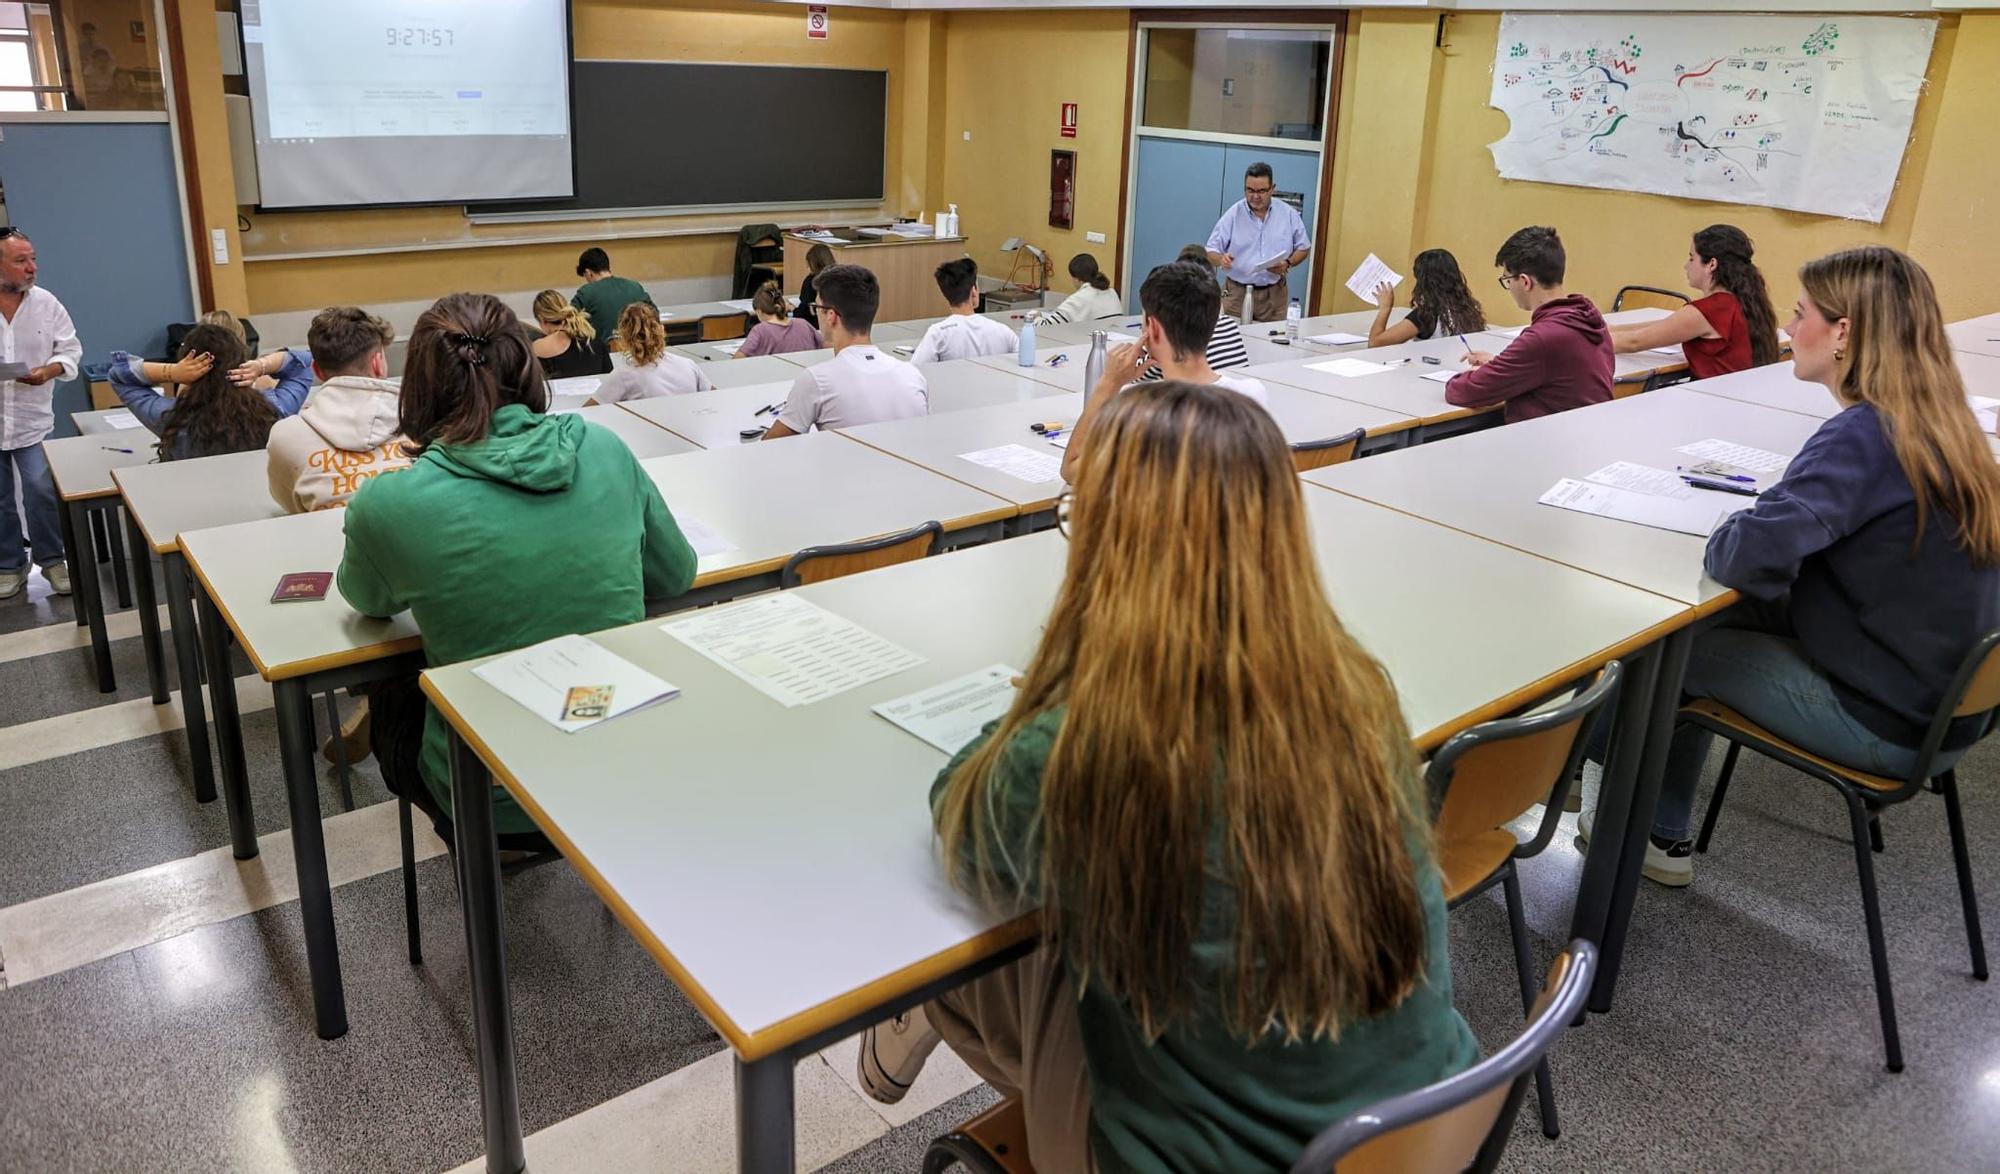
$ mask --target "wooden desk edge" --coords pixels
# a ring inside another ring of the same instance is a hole
[[[370,662],[421,649],[423,645],[419,634],[350,648],[332,654],[301,661],[286,662],[273,666],[264,661],[206,575],[197,558],[190,552],[185,552],[186,561],[200,582],[204,593],[215,605],[262,679],[271,683],[298,678],[329,669]]]

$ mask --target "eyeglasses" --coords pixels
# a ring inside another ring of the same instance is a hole
[[[1073,500],[1073,489],[1066,487],[1056,500],[1054,507],[1055,521],[1059,531],[1067,540],[1069,536],[1069,523]]]
[[[1502,275],[1498,279],[1498,284],[1504,289],[1510,288],[1512,282],[1520,278],[1522,275],[1516,274]]]
[[[1246,185],[1244,189],[1246,195],[1253,195],[1270,194],[1274,189],[1271,187],[1253,187]]]

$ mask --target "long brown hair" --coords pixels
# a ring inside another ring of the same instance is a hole
[[[532,307],[533,314],[539,324],[551,324],[565,332],[578,342],[589,342],[595,340],[596,332],[587,314],[575,306],[559,291],[547,289],[537,295]]]
[[[159,449],[162,460],[255,450],[266,445],[270,430],[280,416],[263,394],[231,382],[227,373],[250,358],[242,336],[221,325],[203,321],[188,331],[182,342],[181,357],[207,352],[213,360],[210,370],[199,379],[176,388],[174,405],[161,427]],[[178,452],[184,442],[187,452]]]
[[[526,330],[512,310],[490,294],[456,293],[440,299],[419,317],[410,337],[400,398],[399,426],[411,455],[421,454],[432,443],[467,444],[486,437],[493,414],[504,405],[520,403],[537,413],[547,412],[548,391],[540,363],[532,353]]]
[[[1715,261],[1714,286],[1732,294],[1739,304],[1749,335],[1753,365],[1761,366],[1777,362],[1781,354],[1777,334],[1777,317],[1761,272],[1753,262],[1754,248],[1748,235],[1733,225],[1715,224],[1694,233],[1692,244],[1695,255],[1703,261]]]
[[[665,353],[667,344],[665,330],[657,309],[651,303],[635,302],[627,305],[620,314],[617,330],[624,343],[626,356],[634,367],[650,366]]]
[[[1467,334],[1483,331],[1486,326],[1483,307],[1471,290],[1454,255],[1444,248],[1423,250],[1414,259],[1412,267],[1413,289],[1411,297],[1411,314],[1426,313],[1436,322],[1439,335]]]
[[[1188,1016],[1201,993],[1194,956],[1210,882],[1226,885],[1236,908],[1233,978],[1221,993],[1227,1027],[1237,1036],[1336,1037],[1345,1023],[1392,1009],[1423,980],[1426,928],[1411,848],[1425,843],[1426,816],[1415,795],[1409,738],[1390,679],[1334,616],[1317,572],[1299,485],[1286,444],[1270,417],[1249,399],[1213,388],[1168,380],[1127,389],[1098,418],[1073,496],[1067,574],[1022,686],[992,737],[949,778],[936,814],[945,859],[973,861],[957,884],[995,898],[993,777],[1014,736],[1044,712],[1067,710],[1042,774],[1036,863],[1046,925],[1079,975],[1125,1002],[1150,1037]]]
[[[1849,330],[1835,393],[1844,404],[1867,403],[1875,408],[1916,498],[1919,538],[1928,508],[1939,508],[1958,524],[1958,544],[1981,566],[2000,564],[2000,469],[1973,414],[1944,327],[1933,284],[1925,270],[1907,255],[1887,247],[1871,246],[1834,253],[1804,265],[1799,274],[1804,293],[1828,321],[1849,320]]]

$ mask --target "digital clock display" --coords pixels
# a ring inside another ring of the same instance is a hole
[[[429,27],[403,27],[386,27],[384,31],[386,46],[394,48],[426,48],[439,49],[452,47],[454,43],[454,30],[449,28]]]

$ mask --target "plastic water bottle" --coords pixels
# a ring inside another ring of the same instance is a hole
[[[1034,324],[1032,318],[1024,323],[1020,334],[1018,354],[1019,365],[1023,367],[1032,367],[1036,360],[1035,348],[1036,340]]]
[[[1299,340],[1302,317],[1302,308],[1298,299],[1291,299],[1287,311],[1285,329],[1287,339],[1295,345]]]
[[[1090,334],[1090,349],[1085,367],[1084,389],[1086,394],[1095,388],[1103,373],[1107,362],[1108,336],[1107,331],[1095,330]]]

